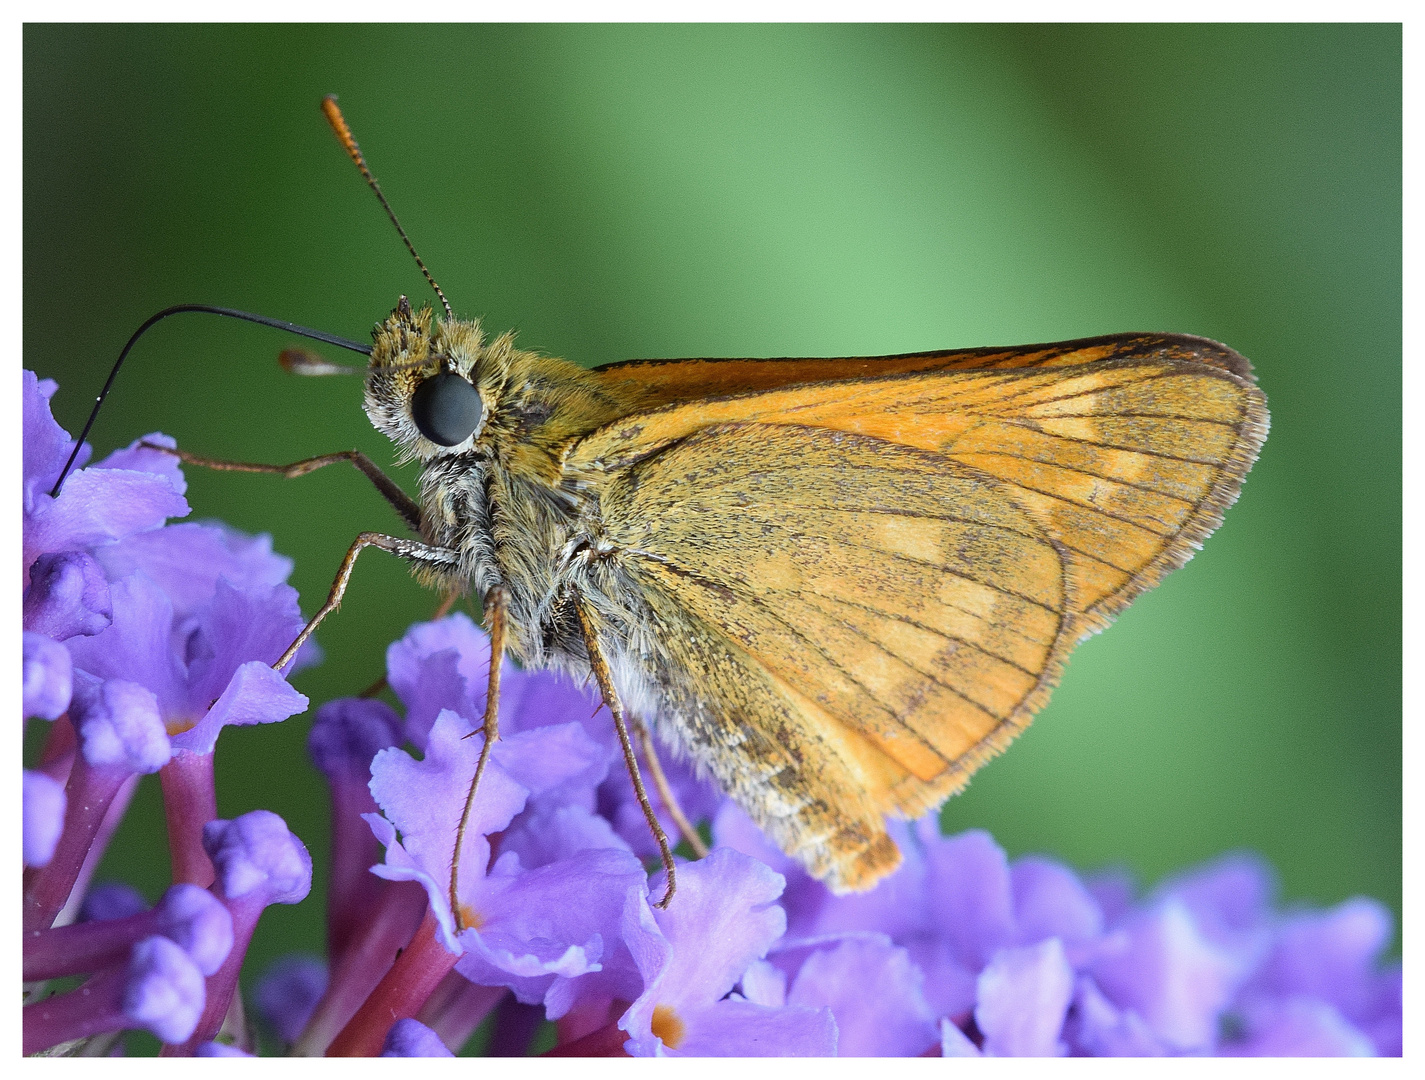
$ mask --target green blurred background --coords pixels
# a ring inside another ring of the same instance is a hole
[[[1278,866],[1286,899],[1326,904],[1362,892],[1401,905],[1401,32],[1396,26],[821,26],[29,27],[24,31],[25,365],[60,382],[54,413],[74,433],[123,340],[153,311],[193,300],[239,307],[361,339],[402,293],[427,298],[419,274],[317,111],[321,95],[335,91],[385,191],[458,312],[518,330],[523,344],[588,365],[635,357],[869,354],[1055,340],[1129,330],[1182,331],[1221,339],[1252,359],[1271,404],[1273,431],[1237,505],[1201,555],[1077,651],[1053,700],[1026,735],[943,811],[946,829],[989,828],[1011,853],[1049,852],[1086,869],[1122,863],[1147,881],[1231,849],[1256,849]],[[387,464],[391,449],[363,419],[358,380],[296,380],[273,362],[290,337],[231,321],[187,315],[156,328],[135,352],[91,438],[100,454],[155,429],[206,455],[279,463],[354,445]],[[357,531],[398,527],[393,514],[356,471],[333,468],[297,481],[188,471],[194,515],[273,535],[311,612]],[[318,888],[305,904],[268,912],[253,947],[249,973],[289,948],[321,949],[327,795],[304,750],[310,715],[271,727],[225,731],[218,756],[220,813],[277,810],[315,853]],[[328,661],[296,679],[315,704],[365,687],[382,671],[385,646],[436,606],[395,561],[375,554],[360,562],[344,607],[319,633]],[[158,895],[168,878],[156,784],[145,785],[102,870]]]

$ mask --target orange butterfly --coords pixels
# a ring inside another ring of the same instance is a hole
[[[1053,344],[872,358],[638,361],[591,370],[514,348],[510,334],[488,341],[477,323],[413,310],[404,298],[376,332],[365,380],[365,408],[374,425],[423,466],[417,502],[355,451],[282,467],[237,466],[179,454],[193,463],[298,474],[340,459],[358,464],[402,515],[420,540],[365,532],[349,550],[329,600],[277,665],[281,667],[339,601],[358,552],[373,545],[410,560],[425,582],[482,598],[496,656],[507,650],[526,665],[594,675],[614,717],[645,813],[662,847],[672,895],[673,861],[637,774],[633,736],[656,771],[646,724],[713,777],[781,846],[837,891],[868,889],[900,862],[884,818],[918,816],[937,806],[1019,733],[1046,700],[1072,647],[1192,555],[1230,506],[1268,431],[1266,402],[1242,356],[1205,338],[1137,333]],[[472,800],[498,726],[498,663],[494,663]],[[381,195],[333,101],[326,115],[374,190]],[[451,822],[453,908],[465,820]],[[302,330],[364,353],[365,346]]]

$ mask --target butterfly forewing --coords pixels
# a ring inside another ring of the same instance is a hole
[[[1177,564],[1219,523],[1265,435],[1265,406],[1240,356],[1203,339],[1137,335],[1059,345],[861,360],[641,362],[600,371],[611,388],[639,377],[648,408],[597,430],[571,448],[565,464],[572,474],[597,478],[604,528],[659,617],[681,711],[698,713],[697,723],[673,725],[687,746],[781,843],[837,888],[868,888],[896,862],[881,818],[921,814],[964,785],[975,768],[1005,745],[1043,702],[1072,644]]]

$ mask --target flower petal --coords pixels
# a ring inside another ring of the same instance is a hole
[[[833,948],[814,952],[803,965],[786,997],[788,1005],[831,1008],[838,1033],[838,1053],[842,1056],[917,1056],[940,1041],[935,1019],[922,993],[923,974],[911,961],[905,949],[893,946],[887,937],[880,940],[847,940]]]
[[[1210,1050],[1216,1037],[1219,1016],[1231,998],[1239,978],[1238,965],[1230,955],[1204,938],[1186,907],[1172,898],[1128,918],[1113,948],[1108,950],[1090,967],[1094,978],[1109,1000],[1121,1008],[1131,1008],[1141,1015],[1155,1035],[1174,1051],[1184,1052]]]
[[[1020,944],[1033,944],[1051,937],[1058,937],[1067,946],[1097,938],[1103,932],[1103,916],[1098,904],[1073,871],[1059,863],[1040,857],[1024,857],[1014,862],[1011,872],[1016,928],[1016,941]]]
[[[175,748],[201,754],[212,753],[221,729],[228,725],[248,725],[278,722],[306,710],[309,699],[292,688],[283,675],[262,660],[253,660],[239,666],[213,705],[192,728],[174,736],[172,741]]]
[[[1266,1015],[1254,1019],[1247,1039],[1223,1047],[1221,1053],[1230,1056],[1296,1057],[1358,1057],[1375,1056],[1375,1048],[1369,1038],[1350,1023],[1331,1005],[1318,999],[1292,998],[1283,1002]]]
[[[1061,942],[1055,937],[1035,945],[1001,949],[979,976],[975,1021],[984,1036],[983,1052],[987,1056],[1060,1056],[1068,1049],[1060,1038],[1075,982]]]
[[[73,666],[71,655],[64,646],[44,635],[26,630],[22,634],[23,667],[22,672],[24,716],[55,720],[69,707],[73,691]]]
[[[643,982],[627,949],[621,947],[619,935],[626,897],[645,888],[646,876],[639,860],[631,852],[605,849],[583,851],[560,862],[524,872],[511,862],[512,874],[501,873],[507,861],[503,858],[489,877],[472,885],[469,905],[479,924],[459,937],[465,951],[456,969],[477,984],[510,986],[523,1003],[544,1002],[557,982],[600,972],[601,993],[611,998],[637,996]],[[562,991],[548,1014],[555,1019],[572,1004],[573,994]]]
[[[213,598],[219,578],[240,590],[284,584],[292,571],[293,560],[273,552],[271,537],[265,534],[251,536],[218,523],[177,523],[164,528],[138,533],[95,550],[94,554],[114,581],[141,571],[160,586],[171,601],[178,620],[194,613]]]
[[[700,1057],[736,1057],[799,1056],[828,1057],[837,1055],[837,1026],[830,1009],[790,1006],[771,1008],[747,1001],[724,1000],[680,1012],[679,1019],[684,1026],[684,1035],[674,1053],[679,1056]]]

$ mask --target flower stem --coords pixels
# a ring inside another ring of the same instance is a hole
[[[212,754],[198,754],[184,750],[176,750],[171,760],[159,772],[165,810],[174,883],[190,883],[206,889],[215,879],[213,867],[202,845],[202,827],[217,816],[215,787]]]
[[[349,940],[339,959],[334,962],[328,988],[291,1052],[293,1056],[322,1056],[334,1039],[376,987],[401,951],[412,943],[412,937],[420,924],[427,902],[425,890],[415,882],[389,882],[370,876],[385,887],[379,905],[370,913],[360,935]]]
[[[206,1000],[203,1012],[191,1036],[185,1043],[164,1045],[159,1055],[165,1057],[192,1057],[197,1046],[214,1038],[222,1027],[237,987],[240,969],[257,922],[266,906],[266,896],[259,890],[235,900],[229,899],[224,901],[232,917],[233,929],[233,943],[226,959],[218,971],[206,979]]]
[[[572,1042],[557,1046],[541,1056],[615,1057],[628,1057],[623,1045],[628,1039],[628,1034],[619,1027],[617,1021],[613,1021],[589,1034]]]
[[[369,867],[382,861],[381,848],[361,814],[379,812],[366,784],[341,777],[332,779],[331,850],[327,905],[327,932],[328,958],[334,970],[341,966],[347,949],[363,937],[394,884],[372,874]],[[404,945],[409,939],[409,933],[396,947]]]
[[[135,774],[129,776],[121,785],[111,801],[86,854],[67,901],[53,922],[53,926],[62,927],[73,923],[77,920],[90,883],[102,859],[113,836],[122,822],[142,776]]]
[[[64,1042],[132,1026],[122,1013],[120,999],[125,979],[124,968],[120,966],[98,975],[83,985],[69,992],[52,996],[25,1006],[23,1010],[23,1054],[29,1055]]]
[[[111,803],[129,774],[110,768],[93,769],[78,756],[66,787],[67,806],[63,831],[50,862],[44,867],[26,874],[24,897],[23,925],[24,931],[48,929],[68,900]]]
[[[479,985],[471,982],[458,972],[453,971],[447,974],[417,1015],[416,1019],[434,1031],[451,1051],[457,1053],[484,1020],[509,992],[505,987]]]
[[[437,934],[438,924],[435,916],[428,911],[410,944],[401,954],[374,990],[328,1048],[326,1056],[378,1056],[391,1027],[397,1020],[414,1017],[447,973],[452,970],[458,957],[445,949]]]

